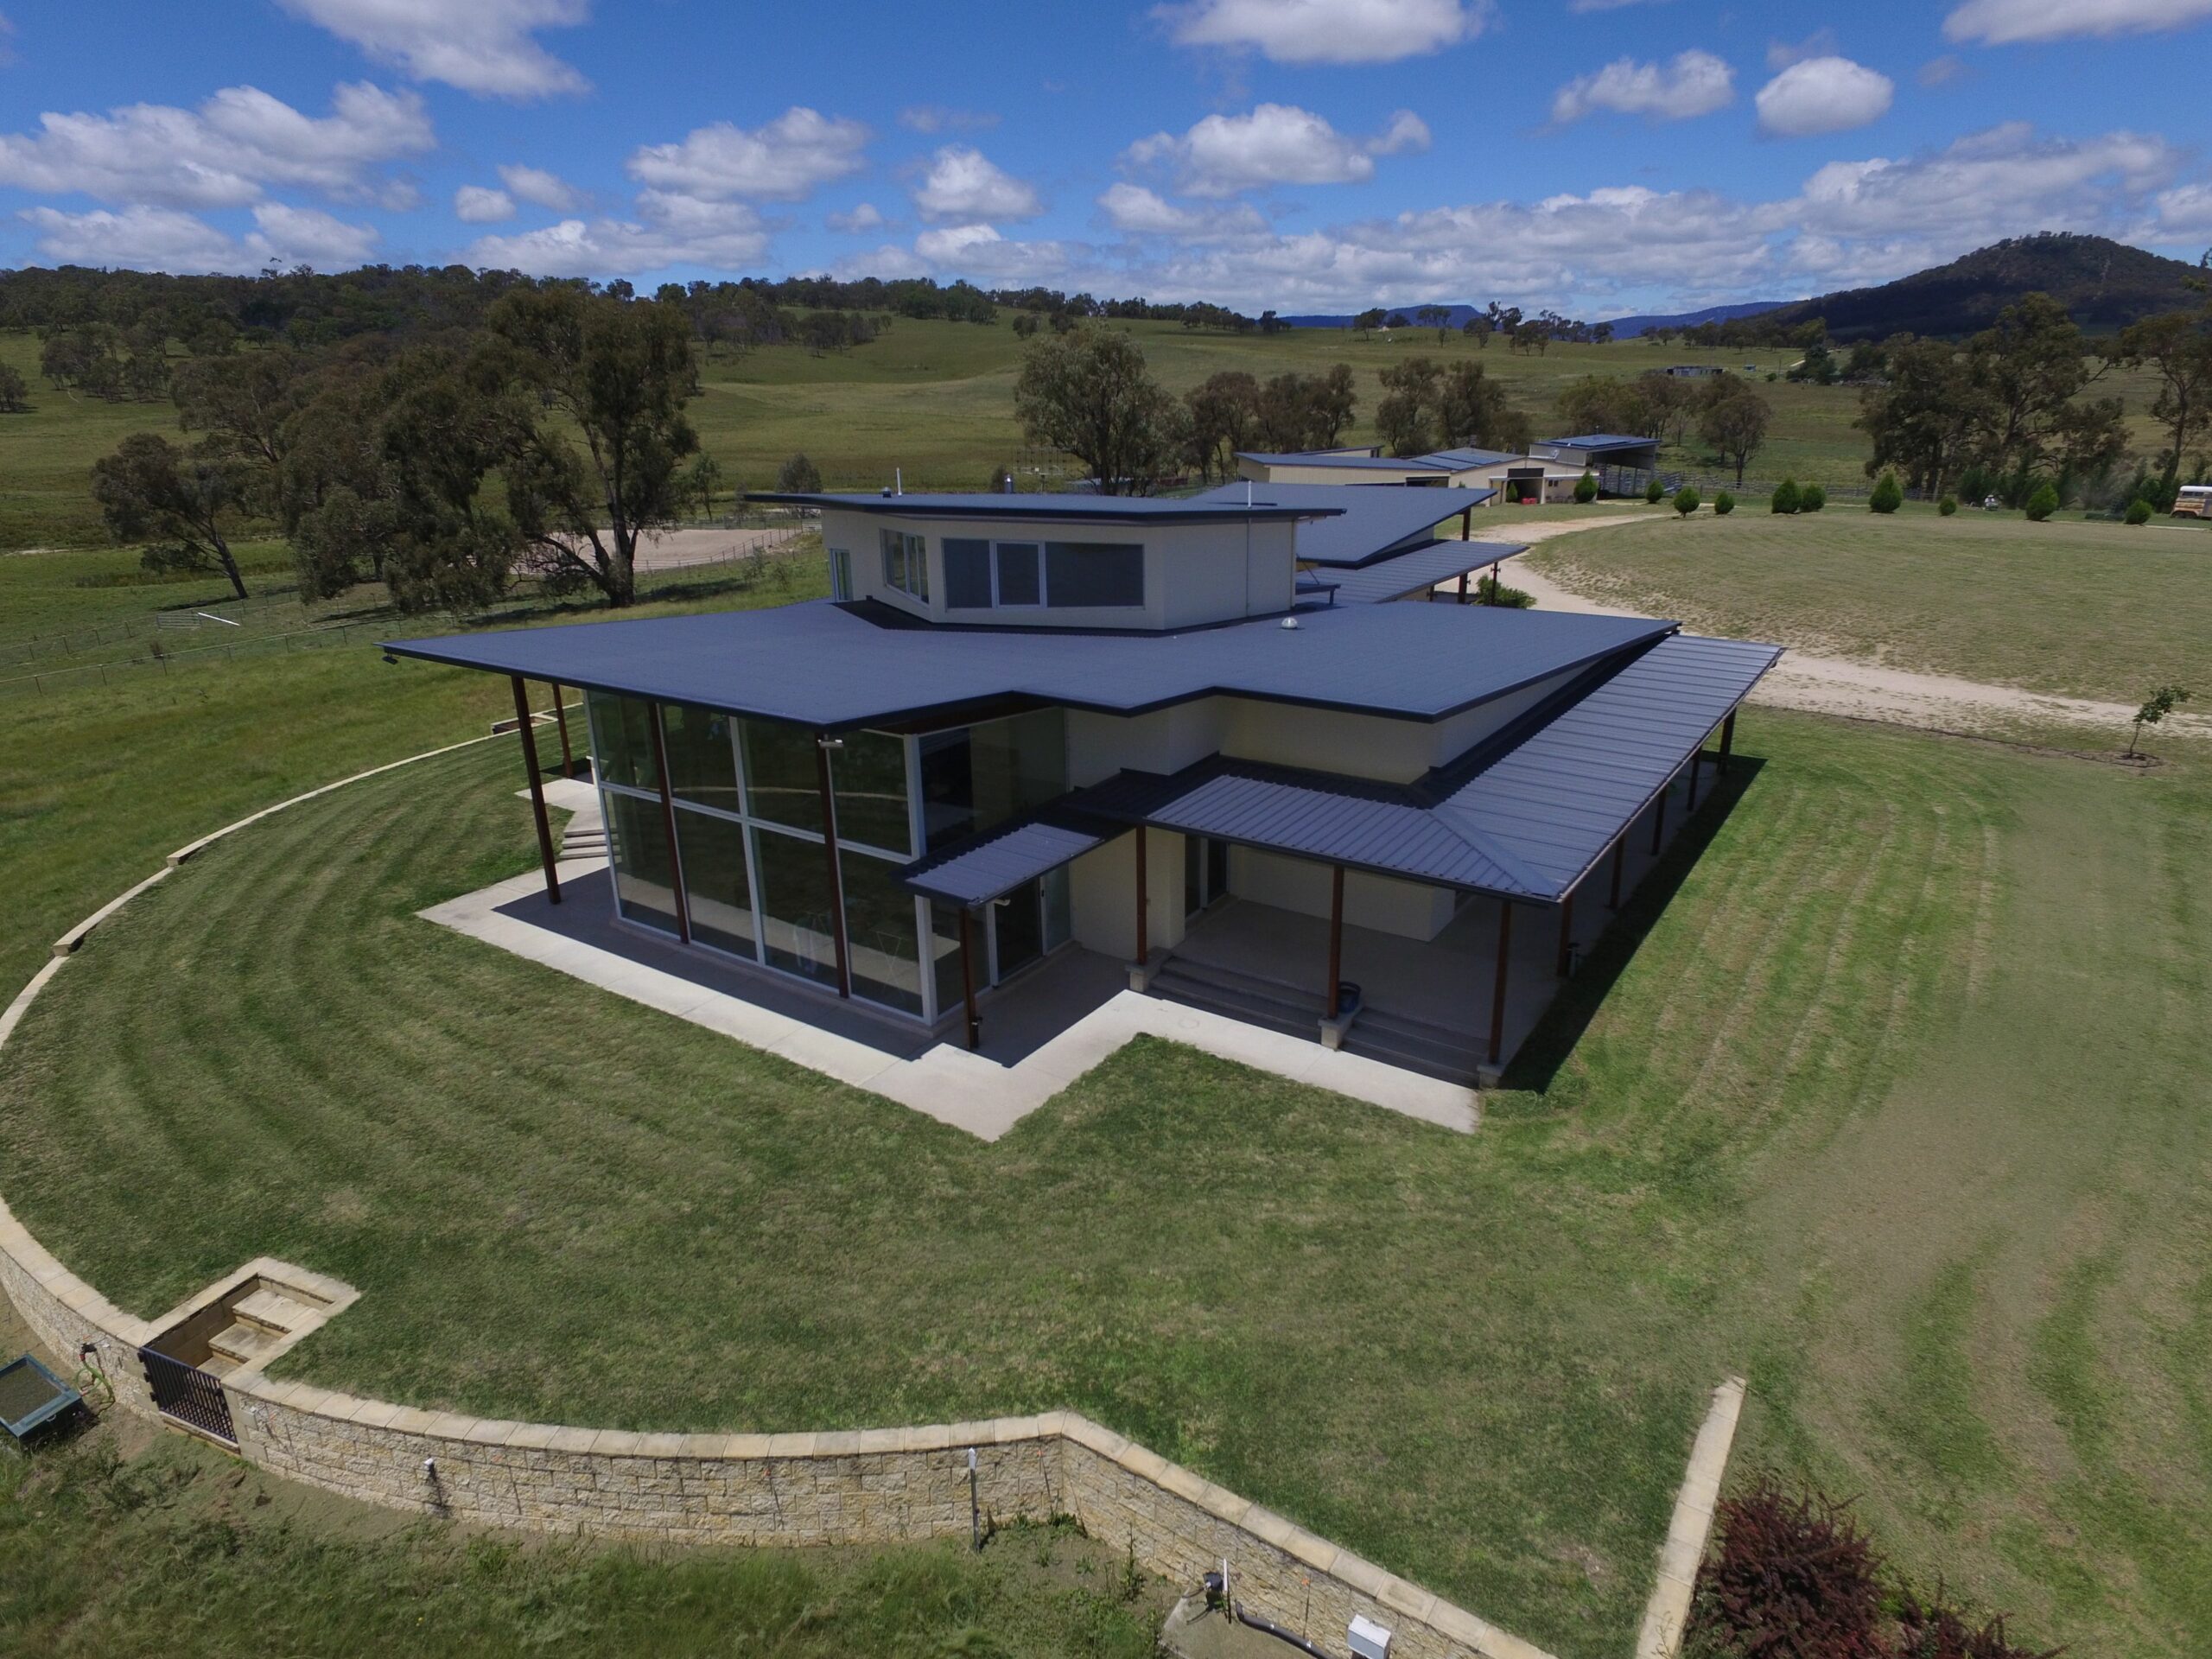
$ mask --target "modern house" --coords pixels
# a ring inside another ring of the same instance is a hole
[[[1497,1076],[1573,963],[1694,804],[1713,733],[1725,766],[1736,705],[1778,656],[1775,647],[1688,636],[1667,621],[1404,602],[1505,550],[1434,538],[1435,521],[1395,491],[1356,530],[1332,492],[1231,486],[1198,499],[994,495],[756,496],[819,510],[835,598],[773,609],[611,621],[391,643],[390,652],[511,676],[521,715],[527,678],[582,688],[612,854],[606,899],[625,925],[819,998],[984,1052],[995,1008],[1083,963],[1136,988],[1461,1081]],[[538,820],[549,891],[561,898],[541,801]],[[1301,592],[1301,564],[1338,580],[1330,593]]]
[[[1446,449],[1414,457],[1387,457],[1376,447],[1283,454],[1241,451],[1236,456],[1239,477],[1256,483],[1316,486],[1377,485],[1481,491],[1485,505],[1568,501],[1585,467],[1580,463],[1540,456],[1526,456],[1473,448]]]

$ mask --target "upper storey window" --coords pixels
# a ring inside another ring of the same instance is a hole
[[[921,535],[887,530],[880,531],[884,585],[927,604],[930,595],[925,540]]]
[[[1141,608],[1145,603],[1143,547],[1137,543],[1014,541],[948,538],[944,542],[947,605],[953,609],[1059,609]]]

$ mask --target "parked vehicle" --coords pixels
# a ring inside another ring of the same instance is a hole
[[[2180,486],[2172,511],[2173,516],[2212,518],[2212,485],[2193,484]]]

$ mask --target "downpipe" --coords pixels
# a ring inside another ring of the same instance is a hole
[[[1335,1659],[1327,1650],[1274,1622],[1247,1611],[1229,1597],[1225,1561],[1222,1572],[1209,1572],[1204,1576],[1203,1586],[1208,1611],[1224,1611],[1242,1624],[1287,1643],[1313,1659]]]

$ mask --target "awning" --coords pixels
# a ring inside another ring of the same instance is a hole
[[[921,859],[900,870],[899,880],[909,890],[935,901],[972,907],[988,903],[1053,870],[1125,832],[1129,826],[1047,807],[1044,814]]]
[[[1343,604],[1382,603],[1433,588],[1440,583],[1527,551],[1526,545],[1454,540],[1435,542],[1360,568],[1327,570],[1325,579],[1336,588],[1334,602]]]

